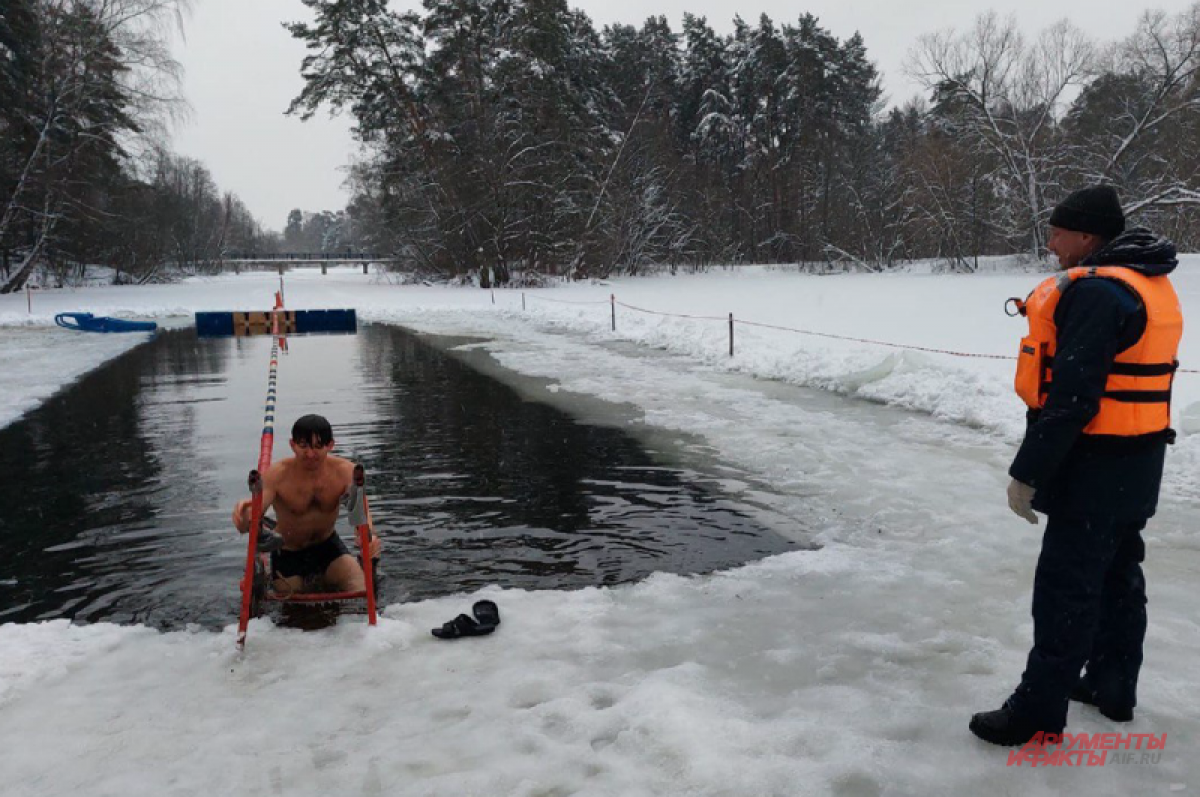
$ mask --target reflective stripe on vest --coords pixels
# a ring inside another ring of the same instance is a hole
[[[1139,298],[1146,310],[1146,329],[1136,343],[1117,354],[1106,382],[1098,413],[1083,430],[1085,434],[1098,435],[1134,436],[1161,432],[1169,428],[1171,393],[1183,323],[1179,300],[1167,276],[1150,277],[1127,267],[1106,266],[1073,268],[1042,282],[1030,295],[1025,304],[1030,333],[1022,339],[1015,383],[1016,391],[1030,408],[1043,408],[1052,378],[1057,331],[1054,322],[1054,312],[1064,290],[1078,278],[1103,278],[1117,280],[1127,287]]]

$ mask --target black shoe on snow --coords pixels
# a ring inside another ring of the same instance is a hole
[[[1133,707],[1100,705],[1097,701],[1096,692],[1082,679],[1076,683],[1069,696],[1071,700],[1096,707],[1101,714],[1112,721],[1123,723],[1133,721]]]
[[[1053,730],[1020,716],[1011,709],[1006,706],[997,710],[978,713],[972,716],[968,729],[978,737],[989,743],[1005,746],[1019,746],[1028,743],[1040,732],[1061,734],[1061,729]]]

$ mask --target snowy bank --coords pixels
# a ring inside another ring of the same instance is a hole
[[[1168,734],[1158,764],[1019,769],[965,731],[971,711],[996,707],[1018,678],[1031,636],[1029,593],[1040,532],[1009,514],[1002,492],[1023,412],[1011,391],[1011,363],[896,350],[874,344],[739,327],[734,358],[728,358],[727,322],[654,316],[620,307],[614,333],[607,298],[658,312],[737,318],[839,335],[982,354],[1010,355],[1023,324],[1002,314],[1003,299],[1028,294],[1038,275],[815,277],[753,269],[532,291],[491,293],[477,290],[396,286],[352,271],[288,274],[285,285],[289,307],[356,307],[363,317],[437,333],[480,336],[501,365],[554,381],[546,400],[574,392],[636,405],[652,427],[698,434],[731,472],[728,488],[818,532],[821,551],[791,553],[707,577],[655,576],[637,585],[563,593],[485,590],[500,606],[504,623],[494,636],[444,643],[427,632],[469,607],[474,595],[388,607],[376,630],[351,620],[315,634],[254,623],[244,658],[232,653],[232,633],[157,633],[143,628],[53,623],[0,626],[1,793],[26,795],[151,793],[489,795],[1003,795],[1195,793],[1200,767],[1190,753],[1200,729],[1194,674],[1200,639],[1194,608],[1200,549],[1194,535],[1196,434],[1172,449],[1162,510],[1149,529],[1150,632],[1137,720],[1115,727],[1090,708],[1072,707],[1069,731]],[[279,281],[267,274],[172,285],[38,293],[31,320],[22,303],[0,296],[0,324],[44,323],[60,310],[165,318],[197,309],[264,309]],[[1187,312],[1200,319],[1200,286],[1190,257],[1176,280]],[[31,353],[0,384],[6,399],[33,391]],[[1200,400],[1200,387],[1181,375],[1176,405],[1186,417]],[[1196,323],[1185,341],[1183,365],[1200,368],[1200,341]],[[69,332],[42,331],[49,347]]]

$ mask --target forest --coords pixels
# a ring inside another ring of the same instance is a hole
[[[1109,42],[1092,40],[1068,20],[1034,33],[995,13],[983,13],[965,30],[931,30],[911,44],[906,71],[924,89],[921,97],[884,98],[880,74],[861,35],[839,39],[806,12],[789,21],[733,19],[730,33],[719,34],[705,18],[686,14],[678,31],[663,17],[597,28],[585,13],[560,0],[425,0],[420,11],[400,12],[383,0],[304,0],[309,20],[287,25],[310,53],[298,67],[305,83],[288,112],[303,120],[324,109],[349,115],[364,153],[350,170],[346,208],[293,210],[279,234],[266,229],[233,194],[220,192],[204,165],[169,152],[169,124],[182,102],[163,30],[182,10],[172,0],[5,0],[0,34],[0,290],[18,289],[38,263],[67,271],[88,263],[110,265],[122,280],[141,281],[222,268],[225,252],[368,250],[398,258],[397,268],[431,277],[468,278],[486,286],[547,277],[587,278],[732,264],[787,263],[814,270],[882,270],[929,257],[958,272],[975,270],[980,255],[1042,255],[1049,211],[1067,191],[1095,182],[1116,185],[1132,220],[1170,237],[1185,251],[1200,247],[1200,2],[1177,14],[1146,10],[1135,27]]]

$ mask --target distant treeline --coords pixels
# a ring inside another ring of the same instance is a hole
[[[306,85],[291,111],[307,118],[324,105],[350,112],[365,153],[350,173],[351,203],[337,212],[292,212],[281,236],[264,230],[235,195],[219,191],[204,164],[169,153],[166,126],[182,106],[166,28],[188,0],[4,0],[0,5],[0,292],[18,289],[39,264],[64,279],[87,264],[112,265],[122,281],[221,268],[221,252],[368,251],[397,255],[405,269],[505,283],[514,271],[583,277],[722,263],[788,262],[876,270],[916,258],[940,258],[956,269],[971,270],[978,255],[1041,253],[1049,209],[1067,190],[1102,181],[1117,185],[1135,222],[1148,223],[1193,251],[1200,243],[1200,2],[1176,16],[1150,11],[1120,40],[1096,43],[1065,21],[1026,41],[1013,22],[986,13],[968,31],[931,33],[913,44],[908,69],[927,94],[888,110],[865,43],[858,35],[839,41],[807,13],[789,24],[735,18],[731,34],[719,36],[704,19],[686,14],[679,32],[661,17],[601,29],[563,0],[425,0],[422,12],[397,13],[383,0],[304,0],[314,19],[289,28],[312,52],[301,67]]]
[[[21,288],[38,265],[63,282],[90,264],[114,267],[119,281],[152,280],[167,265],[174,274],[210,268],[224,248],[265,249],[275,244],[235,195],[220,192],[202,163],[171,154],[166,147],[165,125],[180,109],[178,67],[168,52],[166,27],[180,10],[178,0],[3,0],[0,4],[0,294]]]
[[[790,24],[735,19],[731,35],[717,35],[704,19],[687,14],[678,32],[662,17],[597,30],[588,17],[562,0],[425,0],[423,12],[395,13],[385,0],[303,0],[316,18],[289,28],[312,52],[302,65],[306,86],[291,110],[307,117],[323,106],[348,110],[369,153],[352,172],[353,199],[346,211],[357,246],[400,254],[413,267],[444,274],[475,273],[504,282],[513,270],[582,276],[731,262],[816,262],[879,270],[904,259],[937,257],[968,271],[976,255],[1041,252],[1048,209],[1068,190],[1101,180],[1118,186],[1135,219],[1152,224],[1189,249],[1200,244],[1200,132],[1200,3],[1175,16],[1149,11],[1121,41],[1097,44],[1065,21],[1027,42],[1012,22],[987,13],[969,31],[933,33],[913,44],[909,70],[927,90],[927,97],[884,112],[878,74],[859,35],[840,42],[807,13]]]

